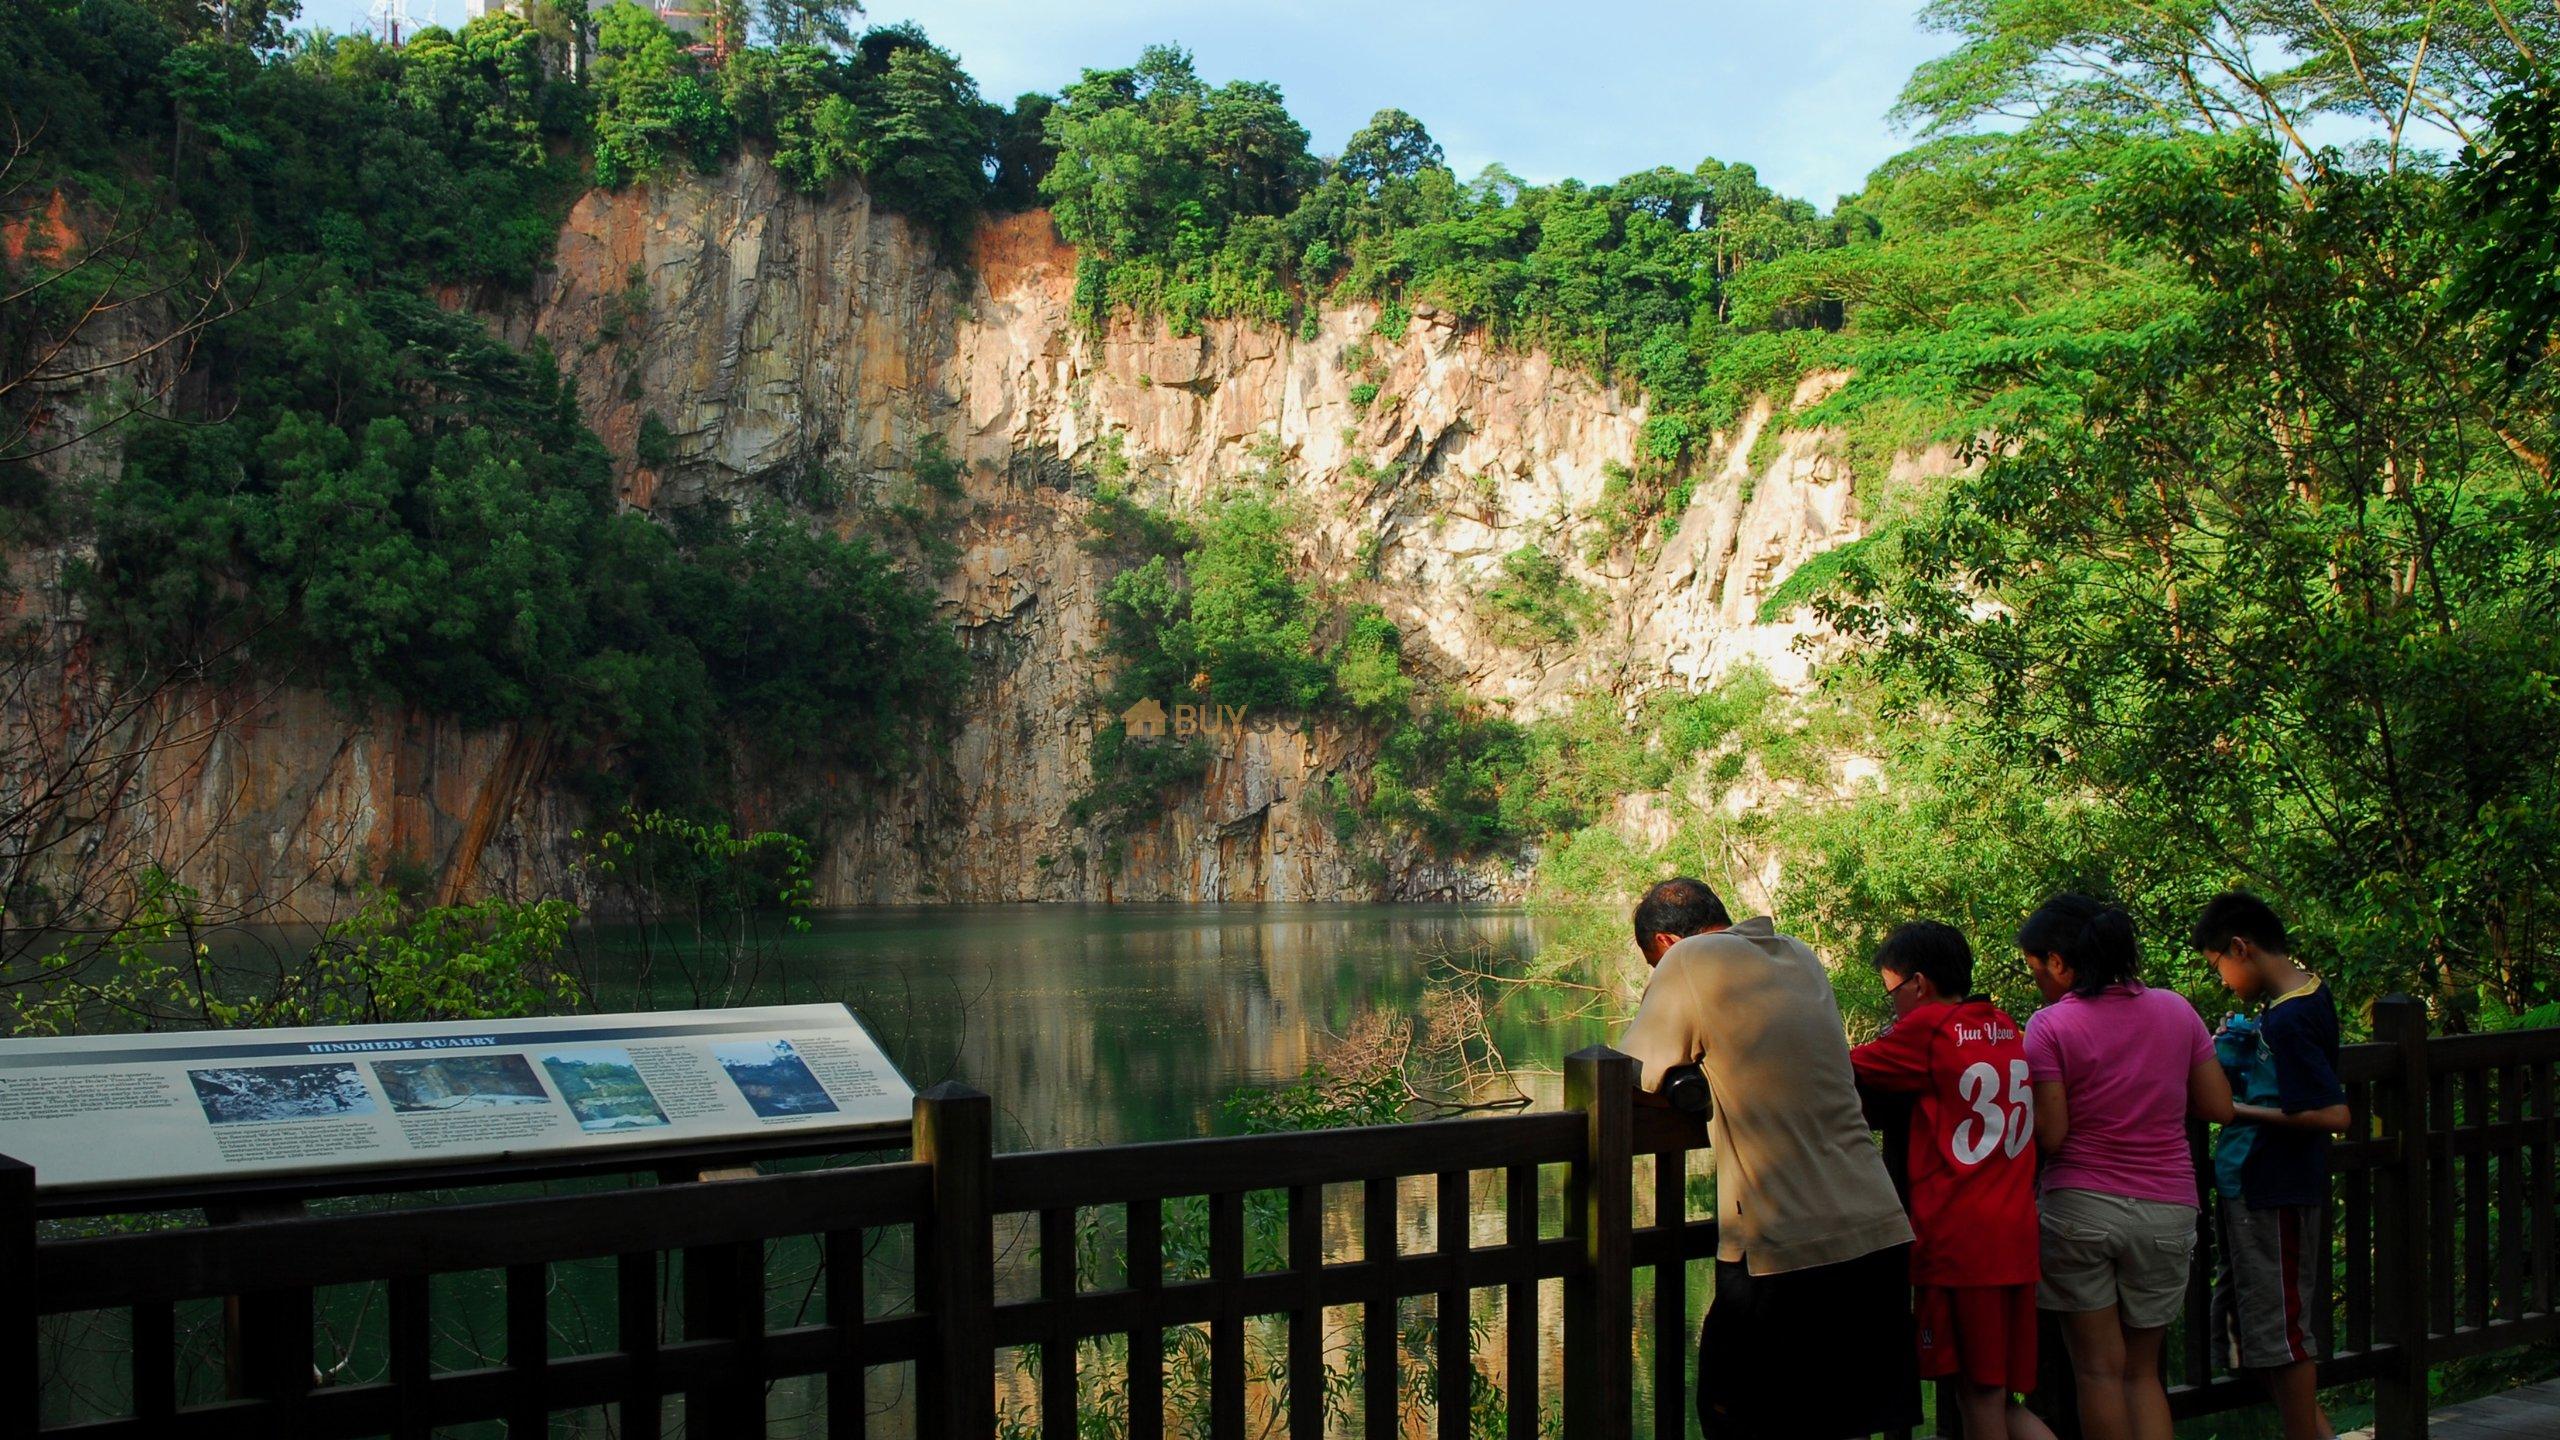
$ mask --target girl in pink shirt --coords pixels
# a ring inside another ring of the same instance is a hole
[[[2064,893],[2045,903],[2021,927],[2017,941],[2046,1005],[2030,1019],[2024,1039],[2038,1144],[2045,1157],[2040,1206],[2042,1274],[2038,1306],[2059,1312],[2077,1383],[2084,1440],[2171,1440],[2171,1421],[2162,1362],[2166,1332],[2184,1297],[2196,1234],[2198,1189],[2185,1127],[2190,1114],[2221,1123],[2231,1116],[2231,1094],[2204,1023],[2184,998],[2141,984],[2139,944],[2129,915],[2084,896]]]

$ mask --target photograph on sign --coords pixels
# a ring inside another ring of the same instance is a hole
[[[378,1107],[352,1064],[327,1064],[192,1070],[186,1072],[209,1122],[220,1125],[372,1114]]]
[[[611,1046],[544,1052],[541,1062],[583,1130],[592,1132],[654,1128],[668,1125],[668,1118],[641,1077],[628,1052]]]
[[[834,1112],[838,1107],[787,1039],[764,1043],[715,1046],[711,1050],[756,1114],[770,1118]]]
[[[551,1098],[522,1055],[506,1054],[483,1056],[438,1056],[424,1059],[374,1061],[371,1066],[394,1112],[403,1114],[548,1104]]]

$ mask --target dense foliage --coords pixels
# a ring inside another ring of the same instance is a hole
[[[1143,701],[1209,706],[1255,721],[1304,713],[1328,692],[1327,670],[1311,649],[1319,615],[1314,601],[1296,576],[1285,514],[1263,490],[1247,489],[1193,523],[1147,511],[1116,491],[1105,490],[1094,509],[1091,548],[1123,564],[1101,596],[1106,652],[1117,664],[1100,702],[1115,714]],[[1094,785],[1078,812],[1114,827],[1156,809],[1171,788],[1200,774],[1208,759],[1204,739],[1175,735],[1141,742],[1116,718],[1099,730],[1093,745]]]
[[[956,61],[909,26],[871,30],[847,50],[801,39],[740,50],[711,67],[647,8],[619,2],[595,11],[592,80],[594,171],[599,183],[619,185],[650,178],[679,162],[710,170],[735,153],[743,138],[764,142],[785,181],[814,193],[858,174],[879,204],[916,217],[947,239],[961,235],[990,198],[989,160],[1008,117],[984,101]]]
[[[1133,72],[1090,72],[1049,117],[1061,226],[1083,246],[1087,306],[1289,321],[1315,298],[1376,298],[1390,341],[1412,304],[1434,303],[1494,335],[1644,383],[1658,415],[1615,504],[1670,503],[1668,475],[1746,389],[1826,365],[1846,381],[1791,423],[1836,425],[1875,536],[1807,567],[1769,598],[1772,613],[1814,602],[1869,645],[1804,719],[1885,764],[1889,789],[1699,814],[1670,850],[1580,872],[1606,890],[1671,864],[1726,869],[1744,853],[1784,856],[1785,905],[1844,951],[1912,912],[1961,916],[1990,940],[2042,890],[2072,884],[2123,896],[2167,934],[2203,894],[2238,883],[2284,897],[2353,994],[2416,985],[2447,1005],[2517,1012],[2550,995],[2554,938],[2553,551],[2553,85],[2535,66],[2560,49],[2560,21],[2491,3],[2339,13],[2321,6],[2018,6],[1947,0],[1926,13],[1958,46],[1914,75],[1899,112],[1921,138],[1825,220],[1715,163],[1597,186],[1456,180],[1412,117],[1385,111],[1329,165],[1309,169],[1255,87],[1205,87],[1177,51],[1151,51]],[[1683,742],[1660,716],[1595,712],[1522,726],[1445,699],[1393,661],[1392,625],[1358,611],[1317,627],[1342,636],[1330,705],[1378,726],[1378,759],[1345,808],[1458,852],[1574,835],[1546,864],[1551,882],[1607,847],[1587,825],[1616,794],[1693,785],[1719,805],[1733,744]],[[1531,548],[1503,558],[1484,602],[1513,644],[1570,641],[1578,600],[1553,557]],[[1963,441],[1979,465],[1944,488],[1902,493],[1883,482],[1897,447]],[[1806,741],[1764,732],[1742,740],[1765,779]],[[1115,184],[1178,201],[1153,213],[1124,204]]]
[[[640,8],[490,14],[456,33],[430,27],[396,49],[362,38],[280,33],[289,6],[259,13],[167,0],[40,0],[0,32],[0,102],[28,140],[8,175],[14,195],[74,197],[84,225],[111,237],[12,301],[5,339],[20,359],[34,337],[87,324],[82,307],[199,294],[208,321],[183,335],[184,387],[134,407],[111,437],[120,460],[96,485],[10,484],[8,533],[37,540],[87,531],[96,545],[72,571],[95,633],[127,661],[166,671],[228,656],[365,703],[393,699],[470,722],[531,721],[605,792],[697,809],[725,802],[737,762],[886,773],[911,759],[956,689],[958,649],[904,561],[785,511],[697,507],[653,520],[616,504],[608,457],[548,354],[517,352],[423,292],[439,283],[519,284],[547,261],[568,201],[586,181],[640,178],[680,158],[717,165],[746,138],[769,144],[791,183],[815,190],[859,169],[885,202],[954,234],[984,201],[987,110],[948,57],[905,30],[872,32],[848,52],[793,44],[740,51],[715,71]],[[666,448],[653,414],[638,448]]]
[[[1923,402],[1966,417],[1979,467],[1904,510],[1827,577],[1832,615],[1870,643],[1860,667],[1890,725],[1900,793],[1856,804],[1857,832],[1809,820],[1796,891],[1847,932],[1914,909],[2011,911],[2036,888],[2067,884],[2117,893],[2169,935],[2203,894],[2237,883],[2283,899],[2352,995],[2417,987],[2446,1012],[2519,1012],[2553,994],[2555,748],[2553,412],[2549,403],[2549,82],[2532,68],[2560,39],[2551,16],[2484,5],[2336,17],[2318,7],[2018,7],[1948,3],[1931,11],[1963,44],[1913,77],[1904,112],[1938,135],[1905,160],[1958,161],[1962,186],[1894,184],[1898,196],[1962,196],[1938,224],[1888,218],[1872,246],[1772,267],[1777,285],[1813,280],[1849,297],[1851,337],[1876,342],[1828,414]],[[2318,119],[2353,119],[2366,138],[2342,151],[2308,138]],[[1995,137],[1968,128],[1995,113],[2025,122]]]
[[[2191,311],[2120,336],[2093,337],[2022,363],[2078,397],[2073,413],[1996,436],[1983,469],[1956,484],[1845,616],[1877,642],[1876,663],[1963,717],[1998,763],[2140,821],[2144,840],[2179,863],[2120,877],[2180,901],[2219,879],[2251,882],[2315,912],[2346,965],[2384,975],[2413,962],[2432,990],[2454,977],[2521,996],[2551,943],[2560,714],[2550,687],[2560,495],[2498,438],[2530,418],[2486,397],[2490,360],[2442,312],[2440,294],[2453,248],[2444,187],[2431,177],[2335,171],[2297,192],[2266,148],[2243,142],[2207,148],[2169,144],[2132,158],[2098,190],[2101,216],[2179,264],[2198,296]]]
[[[267,672],[328,684],[353,703],[396,697],[478,724],[508,719],[544,721],[599,770],[668,803],[705,804],[722,789],[723,733],[744,735],[759,762],[828,762],[880,774],[902,763],[949,688],[952,647],[925,594],[866,539],[837,540],[779,512],[685,514],[673,530],[614,505],[606,455],[545,355],[508,351],[477,324],[402,291],[325,281],[314,294],[280,300],[223,326],[198,356],[234,389],[223,424],[136,422],[119,473],[88,502],[96,549],[73,578],[89,598],[92,630],[131,657],[174,665],[242,643]]]
[[[587,179],[620,186],[676,166],[716,167],[755,142],[795,187],[814,192],[859,173],[878,202],[956,236],[990,198],[992,161],[1008,122],[950,57],[909,27],[871,30],[849,49],[799,41],[740,49],[716,66],[645,7],[624,3],[587,8],[548,0],[483,16],[456,32],[429,26],[395,49],[368,36],[276,30],[291,7],[269,7],[265,26],[236,21],[237,6],[186,0],[28,0],[0,37],[0,107],[39,142],[53,177],[76,177],[102,202],[139,209],[163,183],[217,241],[250,227],[261,252],[325,254],[351,277],[520,283],[547,260],[568,202]]]
[[[1055,163],[1041,183],[1062,235],[1079,247],[1078,303],[1091,320],[1126,311],[1161,313],[1179,330],[1219,315],[1298,324],[1320,300],[1377,299],[1393,318],[1409,303],[1433,303],[1504,343],[1544,346],[1568,362],[1645,384],[1657,404],[1644,458],[1668,466],[1730,416],[1747,390],[1802,363],[1793,329],[1837,316],[1826,302],[1765,308],[1752,325],[1739,324],[1737,280],[1753,266],[1796,251],[1841,243],[1865,220],[1824,221],[1810,204],[1773,194],[1748,167],[1708,159],[1690,170],[1657,167],[1609,185],[1532,185],[1497,168],[1461,183],[1420,121],[1400,110],[1382,110],[1328,162],[1316,157],[1273,86],[1239,81],[1210,88],[1179,49],[1152,47],[1132,69],[1086,71],[1045,117]]]

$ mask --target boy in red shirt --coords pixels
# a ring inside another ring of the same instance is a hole
[[[1897,1018],[1878,1039],[1850,1051],[1858,1081],[1872,1089],[1916,1095],[1909,1146],[1910,1219],[1917,1238],[1911,1261],[1922,1375],[1958,1378],[1965,1440],[2053,1440],[2052,1432],[2012,1397],[2036,1386],[2039,1259],[2031,1094],[2021,1024],[1971,989],[1973,956],[1962,934],[1944,923],[1905,923],[1888,936],[1873,958]]]

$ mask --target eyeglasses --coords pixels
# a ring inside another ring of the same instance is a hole
[[[1888,1000],[1897,997],[1901,991],[1922,978],[1919,974],[1914,973],[1901,982],[1888,988],[1885,995]]]

